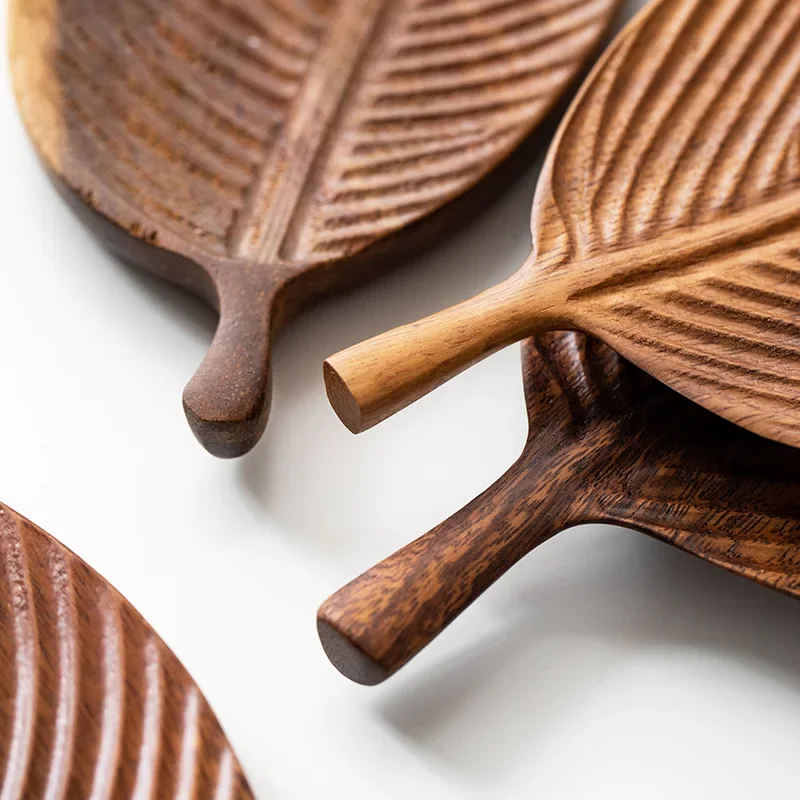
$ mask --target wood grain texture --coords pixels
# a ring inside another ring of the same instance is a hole
[[[331,660],[344,675],[364,684],[376,684],[402,667],[523,556],[565,528],[584,523],[615,523],[647,533],[730,571],[800,599],[800,451],[757,436],[718,417],[664,386],[594,339],[575,333],[558,333],[527,340],[523,348],[525,388],[530,427],[528,442],[518,462],[486,492],[421,538],[386,559],[328,599],[318,613],[320,638]]]
[[[85,563],[37,526],[0,504],[0,795],[4,800],[69,799],[253,800],[238,762],[210,708],[190,676],[158,636],[124,598]]]
[[[533,206],[533,250],[530,259],[512,279],[466,303],[338,354],[326,363],[326,380],[333,405],[351,431],[365,430],[495,350],[545,330],[577,330],[595,335],[627,358],[694,401],[757,434],[800,447],[800,119],[800,4],[778,0],[660,0],[649,5],[616,40],[577,97],[550,151]]]
[[[188,419],[201,442],[218,456],[236,456],[250,448],[262,433],[270,405],[270,337],[305,303],[335,288],[370,276],[423,239],[416,225],[473,187],[522,142],[574,80],[606,31],[618,0],[116,0],[12,0],[12,65],[18,101],[29,131],[47,167],[100,235],[126,258],[197,293],[218,309],[222,318],[211,350],[183,396]]]

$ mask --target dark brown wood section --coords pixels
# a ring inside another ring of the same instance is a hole
[[[524,346],[524,377],[531,432],[522,457],[496,484],[438,527],[377,565],[331,597],[320,609],[318,623],[322,643],[333,663],[347,676],[366,685],[380,682],[403,666],[524,555],[568,526],[590,522],[616,523],[645,532],[728,570],[795,597],[800,597],[800,450],[763,439],[712,414],[646,375],[597,341],[573,332],[530,339]]]
[[[12,64],[17,95],[25,122],[45,164],[95,230],[124,257],[200,295],[220,311],[221,321],[210,352],[183,395],[187,418],[200,441],[215,455],[236,456],[250,449],[262,434],[270,406],[270,338],[300,307],[335,288],[363,280],[440,233],[441,221],[420,228],[418,224],[474,186],[528,136],[578,75],[605,32],[620,0],[346,0],[14,0],[12,7]],[[470,206],[480,207],[487,199],[475,193]]]

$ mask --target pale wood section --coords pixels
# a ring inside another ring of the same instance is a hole
[[[52,47],[59,13],[58,0],[30,0],[20,6],[15,6],[17,12],[9,14],[9,53],[18,102],[31,134],[36,140],[41,157],[50,169],[59,169],[65,145],[65,133],[63,121],[63,113],[57,93],[53,93],[52,88],[55,78],[48,64],[40,59],[40,54]],[[39,91],[35,94],[19,90],[27,86],[39,86]]]
[[[528,335],[532,325],[530,304],[521,302],[520,281],[516,277],[468,301],[420,321],[399,328],[355,346],[327,360],[324,366],[325,384],[331,403],[346,426],[355,433],[369,429],[488,355]]]
[[[711,4],[695,0],[661,0],[646,8],[615,42],[577,97],[552,146],[533,206],[535,254],[511,281],[459,306],[358,345],[327,360],[330,401],[351,430],[367,429],[500,347],[547,330],[579,330],[598,336],[627,358],[694,401],[761,436],[800,448],[800,164],[794,156],[800,121],[800,7],[777,0],[735,0]],[[757,312],[749,306],[756,297],[761,305]]]

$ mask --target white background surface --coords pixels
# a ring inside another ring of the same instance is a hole
[[[130,599],[186,664],[215,708],[259,798],[318,798],[612,798],[616,799],[796,797],[800,769],[800,606],[633,532],[599,526],[568,531],[532,554],[399,675],[373,690],[350,684],[329,665],[316,639],[315,609],[330,592],[462,506],[508,468],[521,450],[526,430],[517,347],[501,353],[366,435],[352,437],[326,404],[320,374],[323,357],[358,340],[464,298],[510,274],[529,251],[528,218],[536,171],[534,167],[477,223],[434,253],[364,289],[330,301],[295,322],[277,345],[275,395],[268,433],[253,454],[228,463],[209,457],[192,438],[181,409],[180,393],[213,336],[214,316],[194,301],[113,261],[83,230],[44,178],[15,113],[4,56],[0,106],[0,208],[2,231],[0,293],[0,498],[74,549]]]

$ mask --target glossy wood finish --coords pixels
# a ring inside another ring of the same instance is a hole
[[[795,597],[800,597],[800,450],[763,439],[708,412],[629,364],[599,342],[575,333],[561,333],[526,341],[522,352],[530,432],[524,452],[516,464],[487,491],[429,533],[377,565],[330,598],[319,611],[318,626],[323,645],[335,666],[351,679],[368,684],[380,682],[403,666],[524,555],[562,530],[581,523],[610,522],[640,530],[731,571]]]
[[[211,709],[190,676],[159,637],[123,597],[85,563],[37,526],[0,504],[0,795],[4,800],[69,799],[253,800],[239,765]]]
[[[332,289],[366,278],[440,231],[441,219],[420,230],[419,223],[474,186],[529,134],[572,82],[606,31],[619,0],[346,0],[12,0],[12,67],[22,115],[43,160],[93,227],[126,258],[200,295],[220,311],[220,324],[210,352],[184,393],[185,412],[199,440],[217,456],[237,456],[255,445],[266,423],[270,394],[270,345],[273,334],[303,305]],[[475,193],[472,205],[486,201]]]
[[[495,350],[544,330],[577,330],[593,334],[628,359],[706,408],[760,435],[800,447],[800,38],[800,4],[783,0],[659,0],[650,4],[615,41],[580,93],[552,146],[533,206],[533,255],[513,278],[473,300],[340,353],[328,360],[324,372],[331,402],[347,426],[355,432],[370,427]]]

